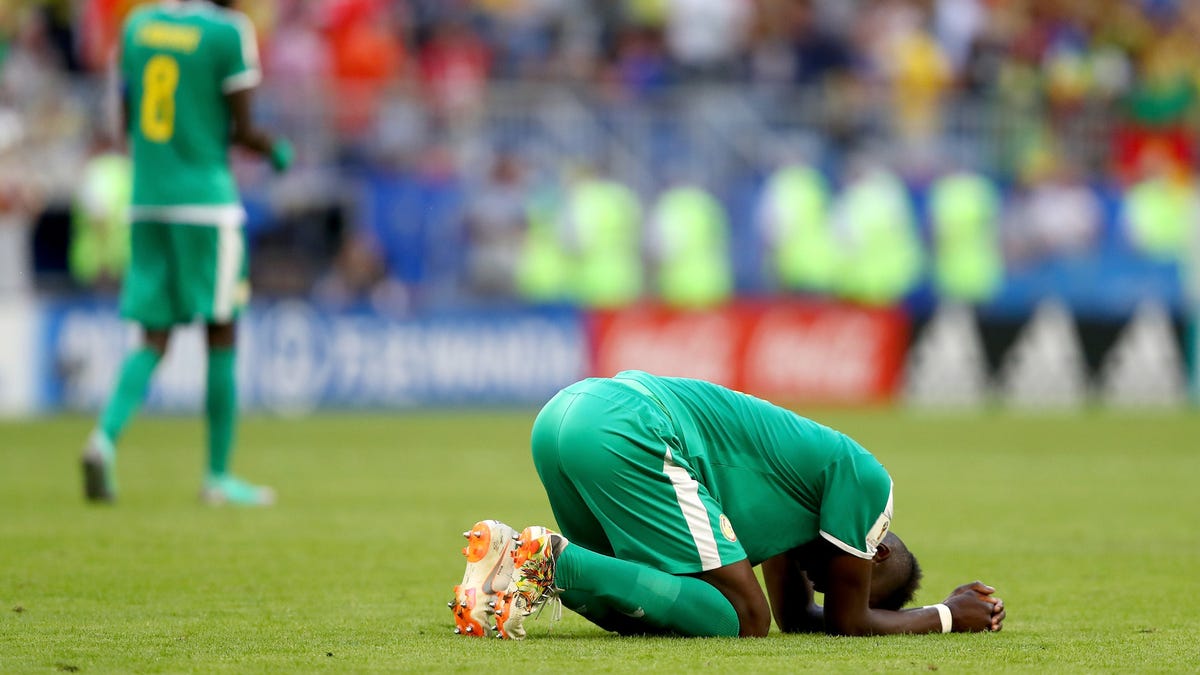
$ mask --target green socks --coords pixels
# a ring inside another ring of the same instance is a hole
[[[237,419],[236,356],[234,349],[218,348],[209,350],[205,408],[209,433],[209,473],[215,477],[227,474]],[[149,347],[142,347],[128,356],[123,364],[116,387],[100,417],[99,428],[109,441],[115,443],[145,398],[151,377],[162,355]]]
[[[122,366],[116,387],[103,411],[99,421],[99,428],[111,443],[115,443],[145,398],[151,377],[162,355],[150,347],[142,347],[128,355]]]
[[[224,476],[228,471],[230,456],[232,452],[238,409],[236,383],[236,354],[233,348],[214,348],[209,350],[208,359],[206,400],[205,408],[208,430],[209,476]]]
[[[567,590],[562,596],[565,605],[605,628],[622,632],[636,632],[632,627],[641,624],[651,632],[667,631],[688,636],[738,636],[740,624],[736,611],[723,594],[710,584],[692,577],[672,575],[641,564],[624,561],[587,550],[577,545],[569,544],[556,559],[555,586]]]

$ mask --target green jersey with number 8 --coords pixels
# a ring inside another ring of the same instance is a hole
[[[125,23],[122,41],[121,68],[129,114],[129,131],[134,169],[133,220],[175,223],[220,224],[244,219],[235,182],[229,164],[230,115],[225,95],[258,85],[261,75],[253,27],[245,16],[203,0],[166,0],[136,11]]]

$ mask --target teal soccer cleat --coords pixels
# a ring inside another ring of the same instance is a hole
[[[200,495],[201,501],[210,505],[221,505],[228,504],[238,506],[269,506],[274,504],[276,499],[275,491],[270,487],[254,485],[232,475],[214,476],[210,475],[207,479]]]

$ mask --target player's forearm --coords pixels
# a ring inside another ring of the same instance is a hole
[[[268,161],[277,172],[284,172],[290,167],[293,161],[293,149],[290,143],[283,139],[273,137],[265,132],[253,127],[238,131],[236,126],[232,140],[233,144],[257,154],[264,159]]]
[[[772,615],[776,624],[782,632],[788,633],[809,632],[819,632],[823,630],[823,609],[814,603],[811,584],[802,570],[785,553],[762,562],[763,577],[770,603]]]
[[[276,140],[270,135],[261,129],[252,127],[248,128],[235,127],[232,139],[233,144],[265,158],[269,158]]]
[[[292,164],[293,152],[291,145],[282,139],[274,138],[254,124],[251,112],[252,105],[251,90],[243,89],[228,94],[227,98],[232,124],[231,143],[267,159],[277,171],[284,171]]]
[[[781,616],[776,614],[776,623],[782,633],[818,633],[825,631],[823,609],[820,605],[811,604],[800,609],[792,608]]]
[[[860,636],[939,633],[943,632],[941,619],[938,610],[932,607],[895,611],[887,610],[867,609],[861,612],[844,612],[832,611],[827,605],[824,614],[825,631],[831,635]]]

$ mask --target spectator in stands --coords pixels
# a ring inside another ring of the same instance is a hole
[[[31,233],[30,229],[31,219],[41,206],[39,196],[31,185],[18,176],[0,172],[0,297],[31,294],[34,288],[30,240]]]
[[[1046,99],[1050,107],[1052,118],[1066,122],[1068,117],[1080,109],[1093,92],[1093,80],[1092,63],[1094,55],[1091,37],[1083,23],[1086,16],[1078,9],[1064,5],[1054,8],[1045,7],[1043,16],[1046,27],[1041,61]]]
[[[1098,197],[1077,167],[1054,148],[1042,147],[1031,151],[1004,221],[1006,247],[1010,261],[1016,265],[1031,264],[1054,258],[1078,258],[1094,251],[1100,236],[1102,208]]]
[[[744,0],[666,0],[668,11],[667,15],[666,38],[669,53],[679,67],[682,78],[697,80],[729,78],[737,73],[751,27],[753,4]]]
[[[983,33],[989,19],[988,10],[983,0],[934,0],[933,19],[934,32],[951,72],[957,77],[963,72],[973,48]]]
[[[312,100],[314,91],[332,72],[330,45],[318,29],[318,5],[304,0],[281,0],[277,20],[271,32],[271,39],[265,43],[263,58],[264,64],[272,78],[289,83],[282,93],[298,90]],[[335,42],[341,46],[341,41],[345,39],[339,31],[350,31],[343,18],[330,26],[329,35],[339,38]],[[350,69],[349,55],[343,52],[339,57],[338,76],[347,76]],[[386,51],[382,56],[384,60],[391,58]]]
[[[83,149],[80,138],[72,135],[84,120],[84,113],[65,96],[67,79],[63,56],[48,34],[47,17],[36,5],[10,3],[0,8],[0,33],[4,40],[0,45],[0,294],[13,293],[25,294],[34,291],[33,226],[39,214],[56,195],[53,191],[60,186],[70,186],[77,173]]]
[[[45,25],[46,37],[51,49],[55,54],[55,59],[70,72],[79,72],[83,66],[78,57],[78,52],[75,48],[76,39],[74,23],[75,3],[71,0],[40,0],[37,8]]]
[[[480,112],[490,71],[492,56],[489,46],[463,20],[451,19],[432,27],[432,35],[420,54],[422,82],[430,105],[436,114],[451,121],[470,121]]]
[[[623,30],[617,37],[616,54],[610,77],[618,86],[621,94],[637,99],[662,91],[671,82],[670,63],[666,56],[660,29],[647,27],[631,27]]]
[[[505,78],[539,78],[547,76],[554,71],[555,51],[557,47],[556,30],[561,27],[564,3],[535,0],[478,0],[478,5],[484,38],[494,51],[493,74]]]
[[[1013,94],[1001,90],[1001,83],[1011,86],[1009,74],[1012,66],[1011,39],[1018,30],[1012,10],[1005,11],[1005,6],[991,10],[983,26],[971,42],[964,61],[957,71],[957,78],[963,89],[971,99],[990,98],[994,100],[1003,100]],[[948,55],[953,59],[953,51]]]
[[[356,138],[370,128],[382,96],[407,68],[407,55],[393,20],[392,10],[384,0],[332,0],[324,5],[324,28],[330,51],[331,68],[337,103],[334,107],[338,129],[349,138]]]
[[[1146,162],[1157,163],[1158,158],[1143,159],[1146,154],[1159,155],[1168,150],[1172,161],[1179,163],[1192,163],[1196,157],[1195,136],[1195,114],[1197,110],[1196,77],[1200,56],[1196,52],[1194,36],[1186,26],[1165,34],[1160,33],[1134,51],[1138,75],[1125,102],[1126,117],[1117,131],[1117,169],[1119,176],[1127,181],[1138,180],[1143,176]]]
[[[763,0],[757,19],[757,39],[752,56],[752,72],[756,81],[771,83],[792,83],[804,86],[832,84],[831,79],[848,73],[853,63],[850,47],[844,36],[830,31],[821,25],[813,0]]]
[[[1195,110],[1196,100],[1195,82],[1198,54],[1194,34],[1183,24],[1175,28],[1162,31],[1158,37],[1135,55],[1138,59],[1138,79],[1129,101],[1131,117],[1140,125],[1157,128],[1165,128],[1184,123],[1189,114]]]
[[[929,141],[940,128],[940,106],[942,97],[951,81],[951,66],[940,46],[928,30],[929,18],[920,6],[912,0],[886,0],[874,4],[864,20],[863,32],[859,36],[872,60],[872,70],[888,84],[897,129],[902,139],[919,143]]]
[[[661,31],[665,26],[668,20],[669,8],[666,0],[620,0],[621,12],[621,17],[625,24],[633,27],[657,29]]]
[[[467,231],[467,285],[473,295],[479,297],[514,297],[516,273],[528,227],[529,194],[525,181],[524,168],[516,155],[502,151],[494,160],[487,176],[474,190],[466,209]]]
[[[410,309],[410,293],[399,281],[387,274],[386,267],[378,252],[381,248],[364,234],[358,233],[347,238],[335,259],[333,266],[314,286],[313,298],[324,307],[335,309],[345,309],[367,307],[384,314],[400,314]]]
[[[91,0],[83,3],[74,3],[83,7],[78,8],[76,45],[77,55],[84,65],[94,72],[102,72],[113,63],[118,41],[120,27],[128,13],[136,8],[137,3],[132,0]],[[18,3],[6,3],[11,6]]]

